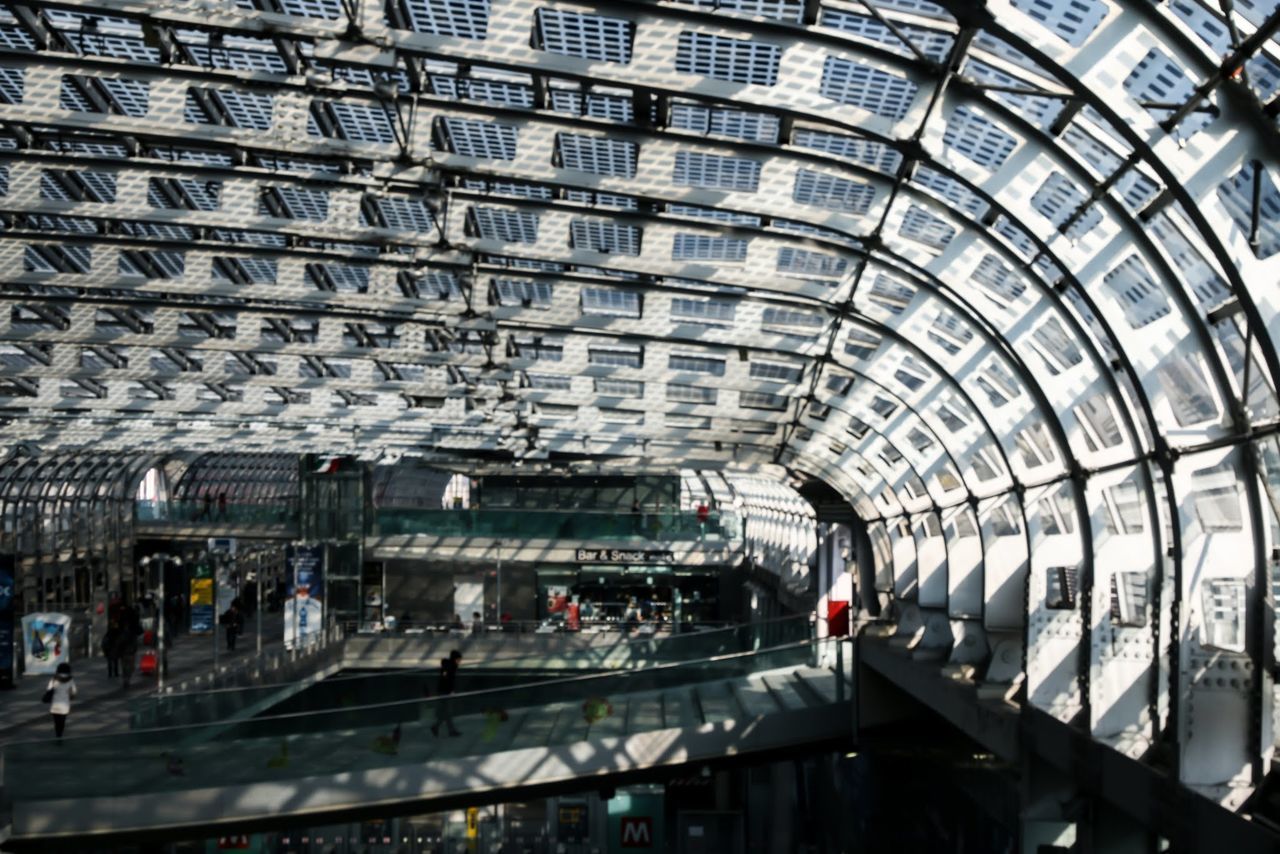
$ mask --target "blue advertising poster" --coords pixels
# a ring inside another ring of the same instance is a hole
[[[324,546],[288,546],[287,556],[289,575],[292,582],[291,595],[323,601],[323,576]]]
[[[12,555],[0,555],[0,689],[14,688],[14,652],[15,648],[14,607],[15,582],[14,559]]]
[[[317,641],[323,625],[322,605],[314,600],[294,598],[285,601],[283,610],[284,620],[284,647],[289,651],[300,645],[305,646]]]
[[[291,581],[290,598],[285,602],[284,639],[286,649],[293,649],[296,644],[309,642],[309,635],[318,635],[323,627],[323,576],[325,553],[325,546],[306,546],[291,545],[286,552],[288,577]]]

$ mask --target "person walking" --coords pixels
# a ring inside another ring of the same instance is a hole
[[[438,691],[439,697],[436,701],[436,720],[431,729],[433,735],[438,737],[441,724],[447,725],[448,734],[453,738],[462,735],[453,724],[450,695],[454,694],[459,664],[462,659],[462,653],[456,649],[451,651],[449,657],[441,659],[438,683]]]
[[[120,676],[120,661],[117,648],[120,634],[120,625],[118,620],[112,620],[103,636],[101,643],[101,651],[106,659],[109,678],[116,678]]]
[[[54,725],[55,735],[60,744],[64,732],[66,719],[71,709],[71,700],[75,698],[77,691],[72,675],[69,663],[63,662],[57,666],[55,674],[48,683],[45,696],[50,704],[50,711]]]
[[[478,636],[484,634],[485,626],[481,613],[477,611],[478,612],[473,612],[473,618],[471,626],[471,634],[474,636]]]
[[[237,636],[242,632],[244,620],[238,605],[234,601],[222,617],[222,621],[225,627],[226,633],[227,651],[235,652]]]
[[[123,687],[128,690],[135,668],[135,661],[138,649],[138,638],[142,633],[141,623],[137,613],[132,606],[124,605],[121,611],[120,629],[116,647],[116,654],[119,664]]]

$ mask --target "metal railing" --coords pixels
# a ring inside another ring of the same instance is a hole
[[[627,635],[682,634],[717,630],[741,624],[731,621],[705,621],[679,622],[649,619],[629,623],[622,618],[579,618],[575,626],[568,620],[513,620],[497,623],[486,622],[479,631],[470,620],[459,624],[446,620],[409,620],[390,618],[381,624],[371,625],[365,621],[347,620],[342,623],[347,636],[370,635],[411,636],[416,635],[447,635],[456,637],[485,636],[496,634],[622,634]]]
[[[810,639],[747,651],[658,665],[639,670],[582,675],[510,687],[381,703],[348,705],[340,708],[260,716],[229,722],[218,722],[62,739],[10,743],[4,750],[5,769],[25,782],[14,790],[14,801],[131,795],[152,795],[213,785],[230,786],[343,773],[368,768],[422,763],[417,751],[398,750],[391,728],[445,718],[465,720],[472,726],[507,719],[508,714],[546,720],[553,708],[581,706],[588,712],[628,694],[643,694],[749,676],[754,673],[806,665],[816,659],[818,642]],[[588,713],[583,725],[560,729],[542,744],[570,743],[591,737],[592,719]],[[421,749],[432,750],[441,742],[427,740],[415,731]]]
[[[583,542],[604,541],[656,542],[739,539],[742,527],[736,514],[716,513],[700,517],[694,512],[671,510],[629,513],[582,510],[543,510],[516,508],[466,509],[376,508],[369,515],[366,534],[373,537],[414,536],[508,538],[514,540],[549,539]]]
[[[575,668],[636,671],[656,664],[735,653],[809,639],[814,627],[807,614],[736,624],[709,631],[675,635],[663,634],[641,637],[617,634],[617,644],[565,646],[566,635],[547,639],[552,645],[533,642],[536,636],[502,636],[498,656],[484,658],[482,669],[473,664],[467,670],[535,670]],[[135,728],[211,722],[241,715],[245,709],[285,699],[297,692],[300,673],[272,682],[246,686],[205,689],[141,698],[131,707]],[[419,697],[423,678],[432,679],[438,671],[438,660],[421,667],[404,667],[371,674],[333,675],[324,680],[327,688],[302,704],[309,710],[323,709],[357,695],[367,702],[372,698],[403,699],[405,692]],[[385,642],[416,645],[416,636],[366,635],[346,640],[369,640],[375,646]],[[467,657],[473,635],[442,645],[446,647],[457,645]],[[527,649],[516,651],[505,648],[509,640],[528,645]],[[372,662],[374,650],[361,650]],[[423,638],[423,652],[432,637]]]
[[[187,698],[234,692],[269,691],[311,675],[343,660],[344,633],[341,626],[331,626],[324,631],[308,635],[306,644],[294,649],[276,648],[220,666],[216,669],[174,681],[161,691],[132,698],[129,703],[130,729],[138,729],[169,725],[176,722],[174,718],[185,719],[181,708],[191,703]],[[243,709],[247,704],[241,703],[226,711],[224,717]]]
[[[139,500],[134,503],[135,521],[145,523],[192,524],[230,524],[264,526],[298,525],[299,520],[298,507],[293,504],[222,503],[199,500],[165,501]]]

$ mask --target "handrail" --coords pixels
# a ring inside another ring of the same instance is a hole
[[[372,505],[372,511],[392,511],[415,512],[421,511],[461,513],[490,513],[550,514],[593,515],[619,517],[648,516],[692,516],[696,518],[697,509],[671,506],[643,507],[637,510],[629,508],[572,508],[562,507],[528,508],[509,506],[486,505],[460,508],[439,506],[385,505]],[[737,512],[732,509],[709,511],[707,519],[712,520],[723,517],[732,518]]]
[[[458,536],[517,537],[532,539],[572,537],[579,540],[678,541],[697,539],[733,539],[740,536],[740,516],[732,512],[699,514],[696,510],[673,508],[630,511],[620,508],[608,511],[547,508],[543,509],[493,508],[488,507],[448,508],[377,507],[366,515],[366,535],[381,537],[418,536],[454,537]]]
[[[260,725],[271,722],[312,719],[337,713],[354,715],[366,711],[436,703],[444,701],[455,702],[463,698],[473,699],[517,691],[531,692],[536,689],[549,689],[556,686],[578,685],[615,678],[621,674],[615,672],[565,677],[520,685],[461,692],[450,695],[415,698],[382,703],[343,707],[339,710],[328,710],[286,713],[258,716],[243,722],[208,722],[135,730],[126,733],[130,737],[146,737],[208,729],[221,729],[242,724]],[[813,646],[818,640],[810,639],[742,652],[719,655],[688,661],[654,665],[644,670],[646,674],[658,673],[734,661]],[[5,748],[5,753],[14,748],[59,743],[59,739],[35,739],[11,742]],[[71,748],[75,743],[104,739],[103,734],[60,739]]]
[[[350,637],[408,637],[424,635],[437,636],[457,631],[468,637],[478,634],[484,636],[536,634],[538,629],[560,624],[547,620],[512,620],[498,623],[484,622],[484,632],[474,633],[471,621],[463,622],[461,630],[449,620],[415,620],[404,621],[397,618],[389,625],[384,617],[381,628],[361,627],[368,626],[368,622],[352,619],[344,620],[341,624]],[[583,629],[593,628],[597,634],[631,632],[634,628],[652,626],[664,632],[686,625],[709,627],[705,630],[718,630],[740,624],[732,621],[714,620],[679,623],[668,620],[651,620],[637,621],[631,629],[622,618],[608,619],[593,618],[579,618],[578,622]],[[540,634],[566,634],[562,630]],[[569,630],[573,635],[579,632]]]
[[[803,614],[772,618],[755,622],[737,623],[708,631],[685,634],[671,634],[661,639],[669,643],[678,638],[703,640],[722,633],[748,628],[762,627],[800,621],[811,622],[809,614]],[[159,698],[189,697],[199,695],[222,694],[237,691],[260,690],[284,687],[295,684],[296,680],[286,682],[264,683],[259,685],[231,687],[158,695],[153,696]],[[329,677],[325,681],[331,684],[347,680],[389,678],[420,674],[430,675],[437,670],[437,664],[428,667],[414,668],[403,668],[383,673]],[[540,650],[531,650],[522,654],[486,660],[486,666],[505,661],[521,661],[540,654]],[[625,645],[629,648],[635,645],[655,643],[655,637],[630,639]],[[386,637],[398,639],[398,635],[373,635],[377,638]],[[462,641],[473,636],[467,635]],[[354,636],[346,635],[348,640]],[[616,646],[608,648],[616,650]]]

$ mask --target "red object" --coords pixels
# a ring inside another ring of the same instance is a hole
[[[709,515],[709,507],[705,504],[700,504],[696,510],[696,516],[697,520],[700,524],[704,524],[708,521]]]
[[[139,668],[142,675],[155,675],[157,667],[157,658],[154,652],[148,651],[141,656]]]
[[[155,638],[154,637],[154,632],[148,629],[143,636],[143,644],[146,646],[150,646],[154,645]]]
[[[569,603],[567,606],[566,620],[567,628],[572,631],[577,631],[580,627],[580,607],[578,603]]]
[[[842,637],[849,635],[849,617],[850,603],[846,601],[829,600],[827,617],[828,625],[828,635],[832,637]]]

